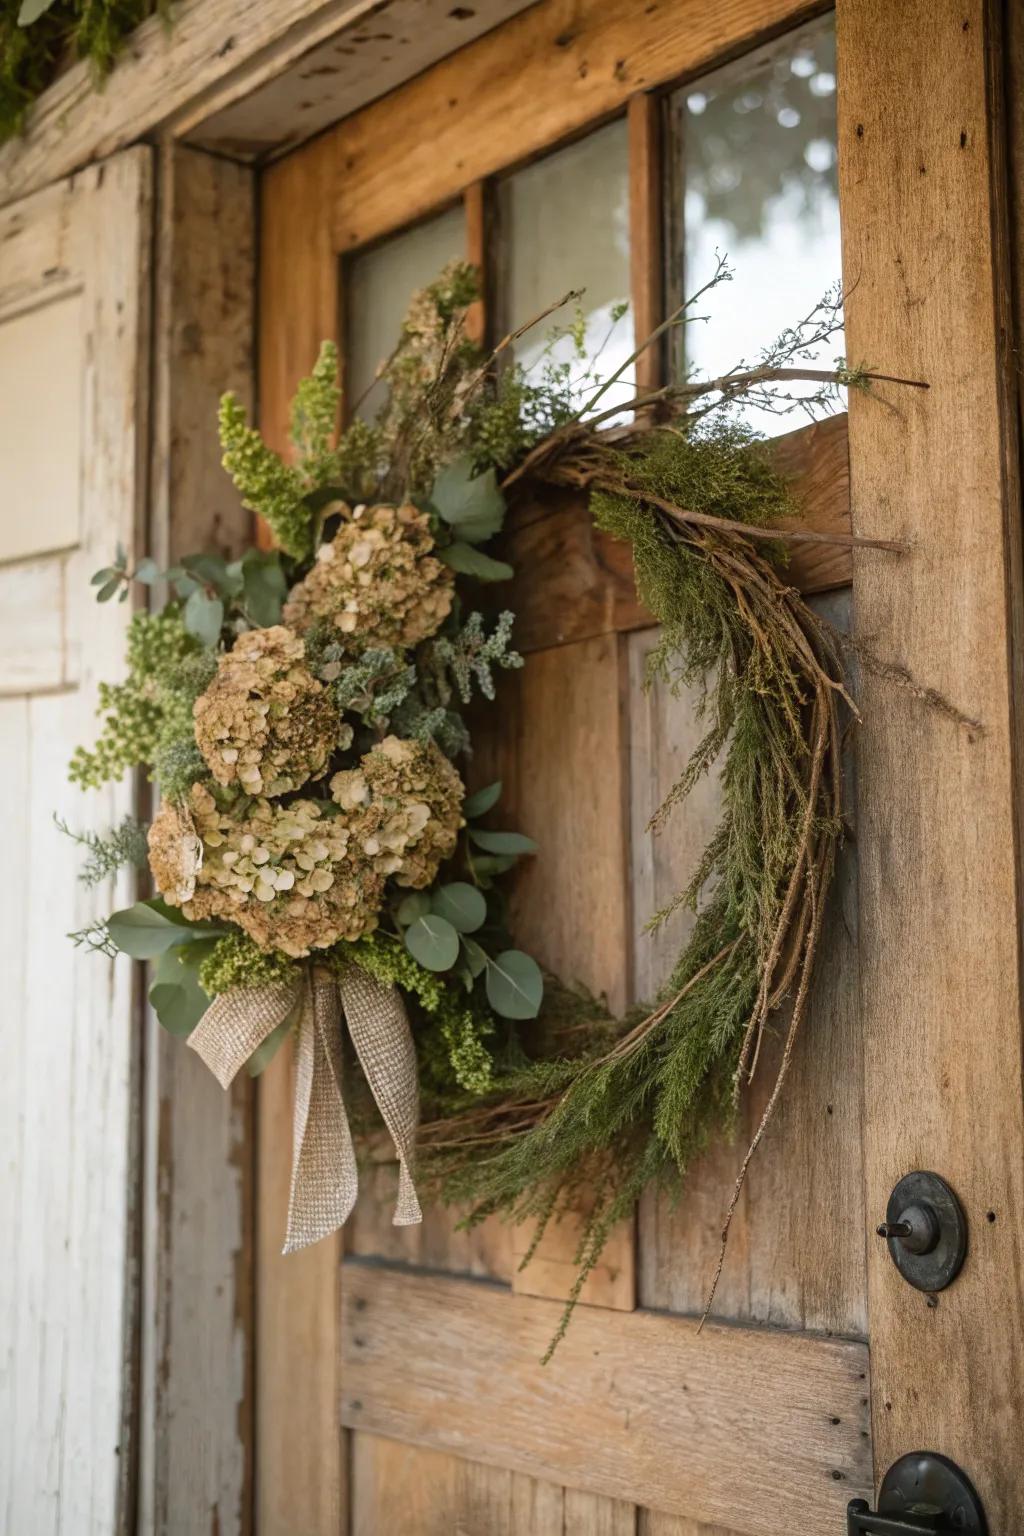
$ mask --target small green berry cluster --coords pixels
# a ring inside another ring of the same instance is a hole
[[[157,753],[166,716],[167,698],[177,698],[174,685],[184,660],[198,650],[198,641],[185,630],[179,606],[173,605],[158,614],[136,613],[130,621],[127,642],[128,677],[123,684],[100,683],[97,713],[106,718],[94,749],[77,748],[69,766],[69,779],[84,788],[96,788],[106,782],[120,778],[127,769],[141,763],[151,763]]]
[[[268,952],[262,950],[244,933],[232,932],[219,939],[209,954],[201,963],[199,970],[199,983],[208,996],[216,996],[235,987],[254,987],[275,983],[284,983],[294,978],[298,968],[290,958],[276,951]]]

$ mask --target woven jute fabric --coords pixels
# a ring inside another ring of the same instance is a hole
[[[357,966],[349,966],[339,975],[338,986],[348,1028],[365,1075],[398,1155],[399,1181],[393,1225],[413,1225],[423,1219],[413,1180],[413,1163],[419,1116],[419,1100],[415,1049],[406,1011],[400,994],[394,986],[384,986]]]
[[[341,1019],[337,986],[331,973],[318,969],[307,977],[298,1037],[293,1122],[293,1158],[284,1254],[312,1244],[343,1225],[355,1204],[358,1188],[358,1172],[351,1134],[342,1096]]]
[[[284,1253],[294,1252],[342,1227],[355,1203],[358,1185],[357,1161],[342,1095],[342,1007],[363,1071],[395,1145],[399,1164],[399,1185],[393,1224],[406,1226],[423,1220],[413,1181],[413,1158],[418,1119],[418,1091],[415,1050],[403,1000],[396,988],[382,985],[353,965],[337,977],[325,967],[308,967],[298,983],[234,989],[216,998],[188,1040],[225,1088],[274,1029],[295,1013],[298,1017],[291,1184]]]
[[[223,1088],[227,1088],[237,1073],[274,1029],[285,1020],[298,1003],[302,986],[302,982],[291,984],[267,984],[262,986],[234,988],[217,996],[187,1040],[189,1046],[197,1052]]]

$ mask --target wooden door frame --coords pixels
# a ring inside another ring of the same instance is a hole
[[[850,447],[854,521],[860,532],[897,532],[915,547],[899,565],[868,553],[857,562],[857,621],[872,644],[982,715],[985,730],[972,741],[866,678],[858,836],[862,932],[883,933],[885,961],[865,970],[862,995],[866,1044],[867,1221],[876,1474],[898,1454],[926,1442],[958,1459],[975,1476],[997,1533],[1024,1504],[1011,1433],[1024,1306],[1014,1275],[1014,1227],[1022,1184],[1019,815],[1021,572],[1016,396],[1008,315],[1021,247],[1018,204],[1007,208],[1005,88],[994,62],[1005,9],[999,2],[839,0],[841,178],[851,355],[929,378],[925,399],[851,402]],[[183,1529],[214,1507],[225,1530],[251,1528],[248,1483],[253,1461],[252,1224],[257,1179],[249,1130],[253,1109],[245,1090],[225,1107],[162,1065],[151,1089],[151,1225],[158,1235],[149,1291],[154,1410],[146,1472]],[[245,533],[208,443],[195,432],[196,406],[228,387],[256,395],[251,353],[257,219],[253,168],[188,149],[172,129],[160,154],[154,520],[157,537],[179,549],[205,535],[197,507],[223,510],[225,544]],[[970,1263],[935,1308],[899,1283],[871,1231],[896,1176],[920,1161],[946,1172],[964,1195],[973,1224]],[[336,176],[326,133],[301,176],[284,162],[266,177],[261,235],[264,290],[283,271],[297,305],[292,344],[260,367],[261,414],[268,423],[311,359],[337,292],[309,286],[298,275],[310,260],[269,227],[266,193],[276,183],[285,209],[290,175],[328,208]],[[288,1305],[311,1290],[298,1256],[281,1267],[282,1289],[259,1288],[264,1367],[295,1371],[302,1358],[338,1357],[337,1320]],[[340,1531],[343,1460],[334,1382],[324,1386],[319,1423],[297,1422],[277,1453],[308,1486],[326,1487],[318,1528]],[[722,29],[765,24],[762,0],[728,0],[700,34],[685,72],[706,69],[730,50]],[[640,22],[598,74],[634,69],[633,90],[662,84],[643,54]],[[966,803],[967,792],[983,797],[986,825],[940,826],[922,819],[921,804]],[[129,126],[90,128],[88,159],[160,117],[137,101]],[[207,1291],[227,1297],[220,1319],[196,1349],[194,1318]],[[57,164],[53,138],[16,168],[25,186]],[[794,25],[820,8],[777,1],[770,26]],[[294,229],[322,274],[328,230]],[[955,1362],[956,1392],[933,1399],[934,1361]],[[182,1488],[183,1457],[201,1454],[206,1471],[196,1490]],[[176,98],[198,120],[209,76]],[[950,358],[970,357],[971,398],[959,393]],[[975,1338],[980,1315],[1002,1318],[1001,1339]],[[984,1054],[963,1049],[963,1036],[984,1019]],[[908,1060],[918,1131],[904,1127]],[[295,56],[264,68],[260,84],[281,78]],[[908,742],[927,743],[926,772],[908,757]],[[1009,5],[1005,13],[1019,61],[1021,25]],[[312,1267],[336,1263],[328,1243],[309,1257]],[[930,971],[916,959],[931,946],[943,960]],[[980,1096],[991,1125],[967,1122]],[[957,612],[958,624],[939,628],[928,615]],[[938,912],[920,897],[929,886],[943,894]],[[580,67],[573,40],[557,46]]]
[[[1020,575],[1018,442],[1006,338],[1010,285],[1000,78],[992,66],[1000,42],[1000,8],[981,0],[966,4],[839,0],[840,170],[850,355],[929,382],[921,398],[892,390],[850,402],[852,514],[857,532],[906,539],[912,552],[898,560],[869,551],[855,558],[857,631],[871,645],[979,715],[984,729],[967,733],[890,682],[864,675],[858,832],[861,932],[868,935],[860,998],[867,1051],[864,1097],[873,1438],[877,1474],[901,1453],[926,1446],[957,1458],[978,1482],[995,1529],[1024,1504],[1024,1484],[1008,1453],[1024,1391],[1018,1376],[1008,1393],[1006,1358],[1024,1359],[1024,1298],[1014,1266],[1013,1218],[1024,1194],[1017,804]],[[324,334],[339,334],[337,256],[391,231],[397,182],[407,221],[427,214],[462,186],[506,167],[508,134],[489,129],[510,108],[501,86],[501,62],[522,58],[565,79],[556,110],[517,123],[516,158],[525,158],[621,109],[629,96],[696,73],[818,10],[780,0],[777,4],[674,8],[681,36],[623,3],[591,32],[558,4],[523,15],[406,89],[411,118],[444,100],[464,103],[431,137],[431,170],[396,148],[386,204],[376,198],[375,162],[390,104],[373,104],[262,178],[261,306],[288,312],[261,358],[260,401],[266,430],[278,434],[285,402]],[[930,1302],[902,1284],[872,1231],[896,1179],[914,1166],[938,1167],[962,1193],[973,1227],[970,1259],[956,1287]],[[304,1340],[280,1335],[279,1317],[301,1317],[302,1298],[326,1293],[313,1268],[336,1275],[341,1246],[322,1245],[303,1274],[258,1265],[273,1303],[267,1359],[294,1362]],[[344,1474],[335,1423],[329,1425],[316,1462],[336,1457],[339,1505]],[[317,1350],[336,1337],[336,1310],[312,1339],[305,1319],[295,1329]],[[935,1393],[935,1361],[956,1358],[957,1379],[948,1392]],[[948,812],[966,793],[986,814],[956,822]],[[317,1426],[295,1424],[293,1398],[287,1432],[308,1448]],[[266,1445],[262,1453],[282,1470],[298,1448]],[[913,1124],[896,1085],[904,1085],[912,1061]],[[968,1052],[960,1034],[982,1019],[986,1032]],[[260,1409],[280,1436],[283,1421],[265,1396]],[[1004,1321],[999,1338],[980,1324],[995,1314]],[[978,976],[980,955],[996,955],[998,963]],[[927,816],[934,804],[947,810],[942,823]],[[991,1119],[972,1115],[981,1099]]]

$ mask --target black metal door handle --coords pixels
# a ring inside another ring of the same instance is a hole
[[[885,1474],[879,1491],[878,1510],[873,1512],[865,1499],[855,1499],[848,1505],[847,1536],[929,1536],[986,1536],[987,1526],[982,1505],[970,1481],[957,1465],[937,1453],[915,1452],[900,1458]]]

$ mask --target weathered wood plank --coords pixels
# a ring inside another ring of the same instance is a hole
[[[214,1518],[223,1536],[240,1536],[252,1528],[253,1422],[253,1228],[254,1214],[253,1085],[244,1077],[225,1095],[197,1057],[150,1018],[147,1038],[148,1182],[146,1228],[153,1241],[147,1258],[140,1525],[146,1530],[200,1530]],[[230,387],[248,404],[254,395],[252,319],[255,277],[254,175],[247,168],[164,144],[159,158],[152,502],[148,550],[162,565],[205,548],[235,554],[248,540],[252,524],[221,467],[215,413],[220,392]]]
[[[361,1433],[353,1435],[353,1536],[380,1536],[381,1532],[415,1531],[416,1536],[451,1536],[456,1530],[481,1536],[635,1536],[635,1518],[632,1506],[567,1489],[516,1472],[472,1462],[424,1447],[402,1444],[376,1435]]]
[[[881,0],[840,0],[837,10],[840,177],[849,350],[930,385],[926,392],[878,386],[879,400],[857,397],[849,403],[853,521],[857,531],[911,540],[912,554],[895,562],[860,553],[855,560],[856,625],[878,654],[899,662],[981,721],[983,729],[965,730],[878,680],[864,677],[859,759],[858,847],[860,860],[861,1004],[864,1033],[867,1221],[873,1227],[897,1178],[914,1168],[934,1168],[951,1181],[966,1207],[971,1237],[965,1271],[934,1305],[903,1283],[880,1242],[867,1236],[876,1466],[922,1444],[954,1456],[977,1484],[991,1529],[1013,1528],[1024,1505],[1024,1465],[1017,1453],[1024,1388],[1024,1277],[1019,1256],[1019,1214],[1024,1204],[1021,1032],[1020,682],[1008,635],[1021,607],[1019,486],[1007,475],[1017,447],[1000,369],[1008,362],[997,327],[996,292],[1007,279],[993,235],[993,137],[1000,132],[998,92],[988,78],[994,9],[980,0],[910,0],[895,9]],[[936,1359],[956,1360],[955,1381],[936,1382]],[[893,1088],[910,1070],[914,1112]]]
[[[498,717],[482,708],[473,772],[480,784],[500,779],[503,785],[499,821],[533,835],[543,850],[541,858],[523,860],[510,893],[510,922],[518,942],[552,972],[608,998],[611,1008],[621,1010],[631,998],[627,852],[627,773],[621,641],[613,634],[534,653],[525,669],[502,678]],[[549,1228],[529,1265],[513,1276],[516,1291],[564,1299],[577,1273],[573,1258],[579,1242],[578,1221],[569,1215]],[[634,1224],[631,1218],[618,1226],[582,1293],[586,1303],[630,1309],[635,1303]],[[511,1238],[517,1265],[531,1244],[533,1228],[515,1228]],[[554,584],[559,580],[557,564],[550,566]]]
[[[648,1312],[611,1313],[599,1308],[580,1308],[553,1362],[542,1370],[538,1362],[558,1319],[559,1305],[478,1282],[406,1274],[350,1261],[344,1268],[342,1338],[342,1420],[348,1425],[611,1497],[712,1523],[724,1519],[749,1536],[775,1536],[781,1525],[817,1530],[841,1524],[847,1500],[870,1485],[866,1398],[867,1349],[863,1344],[780,1332],[710,1326],[698,1337],[694,1322]]]
[[[73,65],[56,79],[28,113],[25,136],[0,147],[0,202],[13,201],[130,144],[164,124],[217,152],[248,156],[306,137],[396,85],[518,10],[528,0],[477,0],[470,15],[455,13],[448,0],[281,0],[272,7],[256,0],[183,0],[175,12],[171,29],[159,15],[142,24],[129,39],[109,89],[97,93],[88,60]],[[392,24],[396,46],[387,46]]]
[[[499,588],[496,601],[516,612],[516,646],[525,653],[609,633],[650,628],[655,620],[636,596],[630,547],[596,529],[582,497],[559,493],[539,502],[514,508],[502,552],[517,571],[510,584]],[[846,416],[838,415],[776,438],[768,445],[774,461],[791,482],[792,495],[799,511],[779,525],[844,536],[850,533]],[[848,585],[852,577],[851,549],[837,544],[795,544],[790,549],[787,578],[807,595]]]
[[[0,937],[0,961],[10,984],[2,1027],[4,1059],[9,1061],[0,1126],[0,1205],[10,1246],[2,1290],[5,1336],[0,1385],[0,1522],[7,1529],[55,1536],[65,1530],[126,1531],[132,1518],[138,1269],[137,1228],[139,1051],[133,968],[73,948],[59,937],[132,898],[127,874],[89,893],[76,880],[80,854],[51,823],[55,811],[74,826],[105,830],[134,807],[131,780],[85,796],[67,783],[66,764],[74,745],[92,735],[97,678],[119,675],[127,613],[117,606],[97,612],[87,578],[121,540],[131,555],[144,506],[151,195],[150,154],[137,149],[72,184],[63,184],[5,211],[0,234],[0,309],[47,302],[57,291],[79,289],[83,341],[75,383],[82,433],[67,438],[81,511],[80,542],[73,554],[51,556],[54,589],[33,588],[47,623],[61,629],[60,679],[51,639],[44,645],[54,670],[21,670],[25,690],[61,683],[61,691],[4,703],[4,788],[17,811],[12,824]]]
[[[296,41],[281,40],[268,58],[243,75],[220,82],[175,116],[174,132],[213,152],[247,160],[283,153],[313,137],[340,117],[389,92],[455,50],[460,49],[531,4],[535,0],[474,0],[473,6],[452,6],[449,0],[374,0],[369,4],[344,6],[341,21],[337,4],[306,24]],[[324,39],[311,47],[313,37]]]
[[[521,162],[590,125],[623,109],[632,95],[700,71],[760,35],[796,23],[819,8],[800,0],[724,0],[716,6],[654,6],[647,0],[545,0],[416,79],[403,90],[352,115],[324,137],[336,167],[331,202],[335,249],[345,251],[366,243],[456,197],[463,186]],[[529,89],[523,90],[524,71],[529,73]]]
[[[861,1144],[860,1028],[857,971],[855,843],[851,840],[842,851],[829,905],[811,1002],[780,1106],[750,1172],[733,1224],[714,1315],[731,1320],[854,1334],[867,1332]],[[674,696],[662,685],[641,691],[646,654],[655,636],[631,636],[631,746],[636,969],[642,996],[656,995],[694,923],[691,912],[678,910],[656,936],[640,932],[642,923],[686,884],[718,821],[721,798],[715,772],[699,784],[657,837],[645,827],[704,732],[689,693]],[[719,1251],[723,1207],[766,1101],[781,1043],[776,1031],[770,1039],[756,1082],[744,1097],[734,1142],[717,1142],[689,1173],[679,1204],[650,1190],[642,1202],[638,1218],[641,1303],[690,1314],[701,1311]],[[850,593],[815,600],[839,627],[846,627]],[[847,1214],[836,1223],[836,1208]]]

